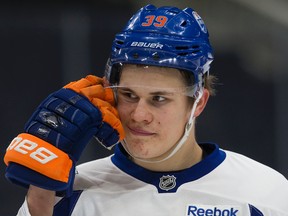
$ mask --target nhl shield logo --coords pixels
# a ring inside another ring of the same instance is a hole
[[[176,186],[176,177],[172,175],[173,176],[168,175],[167,176],[163,176],[160,178],[159,187],[163,190],[168,191],[172,189]]]

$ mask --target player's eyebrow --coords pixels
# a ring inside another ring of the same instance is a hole
[[[174,95],[175,92],[171,91],[163,90],[158,90],[158,88],[155,92],[151,91],[153,92],[149,92],[149,94],[154,96],[161,95],[167,95],[171,96]],[[128,91],[136,94],[136,92],[132,89],[128,87],[120,87],[118,88],[124,91]],[[146,88],[149,89],[149,87]]]
[[[150,94],[155,96],[160,95],[170,95],[168,96],[174,95],[174,92],[164,91],[158,91],[154,92],[151,92]]]
[[[123,86],[119,87],[121,86],[116,86],[116,89],[120,90],[127,91],[135,93],[131,88],[127,87],[121,87]],[[113,86],[113,88],[114,88],[114,87]]]

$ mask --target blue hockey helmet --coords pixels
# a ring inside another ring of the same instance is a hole
[[[119,82],[119,71],[122,64],[136,64],[149,65],[174,68],[190,72],[194,75],[194,81],[196,85],[205,73],[209,70],[210,64],[213,60],[212,48],[209,41],[209,35],[206,27],[200,16],[191,8],[180,9],[175,7],[164,6],[158,8],[150,4],[140,9],[128,22],[122,31],[116,35],[112,45],[111,54],[107,62],[105,71],[105,75],[111,84],[117,82],[117,76]]]

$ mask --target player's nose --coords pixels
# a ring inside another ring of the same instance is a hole
[[[153,120],[153,116],[150,110],[149,111],[149,106],[145,100],[141,99],[135,105],[135,106],[132,112],[131,113],[131,117],[134,121],[138,122],[142,122],[149,123]]]

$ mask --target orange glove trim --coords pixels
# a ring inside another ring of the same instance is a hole
[[[63,87],[67,88],[72,90],[86,97],[87,97],[91,102],[93,98],[98,98],[104,100],[108,102],[113,106],[115,105],[113,90],[109,88],[104,88],[104,79],[93,75],[89,75],[77,81],[71,82]]]
[[[99,108],[102,114],[103,122],[105,122],[107,123],[116,130],[118,131],[119,135],[119,141],[122,141],[125,137],[125,133],[123,127],[119,118],[118,112],[115,107],[114,107],[110,104],[107,102],[97,98],[93,98],[92,102],[95,106]]]
[[[78,91],[83,88],[88,87],[92,85],[104,84],[103,83],[103,79],[93,75],[89,75],[77,81],[71,82],[63,87],[65,88],[69,88],[77,92],[77,93],[81,93]]]
[[[54,146],[43,140],[35,136],[26,133],[22,133],[13,139],[10,145],[8,147],[4,159],[5,164],[7,165],[11,162],[17,163],[42,174],[50,178],[67,183],[69,178],[69,174],[72,166],[72,162],[68,155]]]

